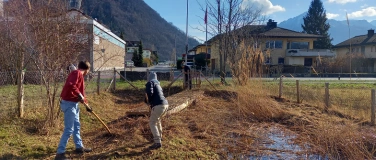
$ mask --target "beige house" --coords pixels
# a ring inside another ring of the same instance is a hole
[[[290,30],[283,28],[277,27],[277,22],[270,20],[266,25],[250,25],[240,28],[244,33],[248,34],[247,37],[256,37],[257,41],[254,43],[254,47],[262,49],[265,53],[266,57],[265,65],[273,66],[277,65],[288,66],[306,66],[308,67],[317,65],[317,59],[321,57],[334,57],[336,54],[328,49],[313,49],[313,42],[322,36],[317,35],[302,33]],[[211,70],[219,70],[219,60],[220,58],[218,52],[219,47],[218,45],[218,41],[215,36],[211,41]],[[226,67],[226,71],[230,68]],[[268,56],[267,52],[271,54]]]
[[[376,35],[374,30],[370,29],[366,35],[359,35],[344,41],[338,44],[333,47],[335,49],[336,53],[338,56],[342,56],[346,55],[350,53],[350,45],[351,47],[351,53],[354,54],[358,54],[362,55],[365,59],[364,60],[361,64],[360,66],[356,66],[354,67],[361,68],[360,72],[376,72]]]
[[[104,25],[98,22],[92,18],[84,14],[80,11],[75,9],[70,9],[69,13],[72,17],[77,16],[81,16],[81,22],[87,24],[88,35],[82,37],[89,39],[88,40],[89,42],[87,48],[87,52],[80,55],[79,60],[85,60],[90,61],[91,65],[91,71],[93,72],[101,70],[110,70],[114,68],[119,69],[124,68],[125,46],[126,42],[120,38]]]

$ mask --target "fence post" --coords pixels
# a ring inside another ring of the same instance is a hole
[[[300,103],[300,91],[299,84],[299,80],[296,80],[296,84],[297,94],[297,103]]]
[[[173,69],[171,69],[170,74],[170,81],[173,81],[174,79],[174,74]]]
[[[97,93],[99,96],[100,92],[100,76],[101,72],[99,71],[98,70],[97,83]]]
[[[282,95],[283,91],[282,93],[283,87],[283,76],[280,76],[279,89],[279,98],[282,98]]]
[[[116,68],[114,68],[113,81],[113,88],[112,88],[114,92],[116,89]]]
[[[148,68],[146,71],[146,76],[148,82],[149,80],[149,76],[150,72]]]
[[[371,125],[374,126],[375,124],[375,106],[376,102],[375,97],[375,89],[372,89],[371,92]]]
[[[24,86],[23,82],[24,84],[24,79],[25,71],[21,70],[19,73],[17,81],[18,89],[18,93],[17,98],[19,99],[17,99],[19,111],[19,116],[20,118],[24,117]]]
[[[326,109],[325,107],[326,111],[330,106],[330,101],[329,96],[330,98],[329,89],[329,84],[327,81],[325,84],[325,105]]]

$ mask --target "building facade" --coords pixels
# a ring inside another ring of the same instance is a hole
[[[88,44],[86,53],[81,53],[79,60],[88,60],[91,64],[91,70],[92,72],[104,70],[110,70],[115,68],[118,69],[124,68],[124,60],[125,54],[126,42],[116,35],[109,29],[104,25],[98,22],[92,18],[84,14],[80,11],[75,9],[70,9],[69,13],[72,17],[76,16],[80,16],[81,22],[87,24],[88,35],[87,35],[89,43]]]
[[[369,29],[366,35],[359,35],[344,41],[338,44],[333,47],[335,50],[338,56],[345,56],[350,54],[353,55],[359,55],[363,58],[361,63],[357,63],[359,64],[353,68],[358,68],[359,72],[376,72],[376,37],[375,30],[373,29]]]
[[[278,27],[276,22],[269,20],[266,25],[250,25],[240,28],[246,35],[241,36],[248,36],[248,39],[254,39],[253,47],[260,49],[264,52],[265,65],[270,66],[304,66],[309,67],[318,65],[318,59],[324,57],[334,57],[335,53],[328,49],[313,49],[313,42],[322,36],[317,35],[302,33]],[[219,35],[210,40],[211,48],[211,70],[218,70],[220,66],[219,44],[218,41]],[[230,71],[228,65],[226,65],[226,71]],[[247,37],[243,40],[247,41]]]

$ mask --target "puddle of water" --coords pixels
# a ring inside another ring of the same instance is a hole
[[[263,147],[261,155],[250,156],[248,159],[253,160],[262,160],[279,159],[288,160],[292,159],[296,160],[297,159],[320,160],[328,160],[328,158],[327,157],[323,157],[319,155],[309,154],[305,154],[303,153],[308,153],[307,150],[309,149],[308,145],[302,147],[298,145],[293,143],[293,141],[296,137],[297,136],[293,133],[285,133],[281,128],[274,126],[267,129],[267,136],[268,140],[263,142]]]

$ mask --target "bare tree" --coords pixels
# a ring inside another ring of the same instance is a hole
[[[256,24],[260,24],[265,21],[265,17],[261,13],[261,9],[255,7],[246,3],[246,1],[242,0],[217,0],[213,3],[206,0],[206,4],[208,7],[208,31],[211,35],[215,35],[212,40],[216,41],[216,44],[210,44],[213,46],[217,46],[218,50],[220,65],[220,70],[221,80],[224,84],[225,80],[226,64],[233,64],[237,62],[242,57],[237,51],[240,43],[247,46],[242,46],[245,48],[254,48],[252,46],[256,44],[257,49],[257,38],[253,38],[250,34],[246,27],[246,26]],[[243,51],[247,51],[247,55],[250,50],[240,49]],[[230,69],[234,72],[234,67]],[[201,10],[205,10],[203,6]]]
[[[5,37],[9,40],[5,43],[13,44],[14,47],[9,47],[9,53],[19,53],[18,58],[15,59],[17,67],[13,67],[16,71],[21,73],[25,69],[37,71],[39,74],[41,83],[44,87],[45,91],[45,99],[47,102],[46,125],[53,126],[58,116],[58,106],[57,99],[58,90],[61,86],[66,76],[65,70],[69,63],[76,61],[79,57],[83,57],[87,56],[88,44],[89,38],[87,26],[83,18],[82,14],[79,14],[67,11],[67,5],[64,1],[56,0],[51,0],[47,1],[43,0],[26,1],[22,0],[12,0],[7,7],[7,12],[8,18],[3,25],[14,27],[2,28],[2,31],[11,33]]]

